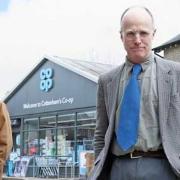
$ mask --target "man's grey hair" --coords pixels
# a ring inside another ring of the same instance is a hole
[[[120,23],[122,23],[122,21],[126,13],[130,10],[134,8],[141,8],[145,10],[150,16],[152,20],[153,26],[154,24],[154,18],[150,10],[147,8],[143,6],[134,6],[130,7],[126,9],[125,10],[122,14],[120,19]]]

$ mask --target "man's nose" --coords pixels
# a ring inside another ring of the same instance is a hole
[[[139,33],[136,33],[134,39],[135,44],[139,45],[140,43],[141,45],[141,37]]]

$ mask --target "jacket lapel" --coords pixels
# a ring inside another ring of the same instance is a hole
[[[161,122],[165,123],[167,121],[169,105],[170,105],[171,88],[172,82],[172,73],[168,65],[169,64],[167,64],[163,62],[167,60],[162,60],[158,58],[156,58],[157,66],[157,84],[159,99],[159,119],[161,124]],[[162,129],[162,126],[161,127]]]
[[[117,106],[118,100],[119,84],[121,74],[123,67],[124,66],[120,66],[115,73],[115,74],[111,80],[107,85],[107,96],[108,114],[110,122],[112,118],[113,121],[114,119],[114,117]]]

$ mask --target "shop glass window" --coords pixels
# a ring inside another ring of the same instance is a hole
[[[60,156],[61,161],[65,161],[67,162],[71,161],[72,163],[74,156],[75,152],[74,154],[75,138],[74,132],[75,124],[75,114],[67,114],[63,115],[59,115],[58,118],[58,122],[57,139],[57,155]]]
[[[58,128],[57,135],[57,155],[61,157],[59,158],[63,161],[73,161],[74,157],[74,129],[72,128],[60,128],[59,130]]]
[[[38,131],[26,131],[24,132],[23,133],[23,138],[24,140],[23,147],[24,145],[23,150],[23,155],[28,155],[32,156],[33,155],[37,155],[39,151],[38,138]]]
[[[21,141],[20,143],[21,139],[20,133],[13,133],[13,151],[18,155],[16,156],[20,156],[20,151]]]
[[[40,145],[40,155],[45,156],[55,156],[56,154],[56,122],[56,116],[48,116],[44,117],[41,117],[40,120],[40,129],[39,133]]]
[[[41,117],[40,120],[40,128],[39,126],[40,129],[49,128],[55,128],[56,126],[56,116],[49,116],[45,117]]]
[[[45,130],[41,130],[39,131],[40,145],[40,155],[43,156],[55,156],[56,154],[56,141],[55,143],[56,137],[56,130],[54,129],[43,129]]]
[[[24,129],[25,130],[27,130],[25,131],[30,130],[38,129],[38,118],[26,118],[28,119],[24,119],[24,127],[23,125]]]
[[[74,127],[75,123],[75,114],[73,113],[71,114],[63,114],[58,116],[57,126],[60,127],[65,127],[63,128],[68,127]]]
[[[76,136],[77,140],[77,149],[78,151],[85,150],[93,150],[93,142],[94,134],[96,119],[96,111],[89,111],[85,112],[79,113],[77,115],[77,132]]]

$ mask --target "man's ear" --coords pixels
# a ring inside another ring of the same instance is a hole
[[[154,29],[153,33],[153,37],[154,35],[155,37],[156,29]]]
[[[120,32],[119,30],[121,40],[123,40],[122,33],[121,29]]]

